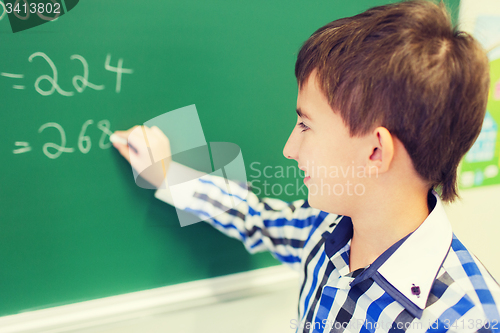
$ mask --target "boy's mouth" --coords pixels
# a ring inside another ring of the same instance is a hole
[[[310,179],[310,177],[308,173],[305,169],[301,168],[298,168],[303,171],[304,171],[304,183]]]

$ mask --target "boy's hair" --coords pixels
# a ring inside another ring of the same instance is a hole
[[[384,126],[402,142],[409,155],[418,174],[429,184],[429,188],[441,188],[442,199],[451,203],[457,196],[457,170],[460,160],[471,147],[479,134],[485,114],[489,85],[489,64],[484,50],[471,36],[452,27],[450,18],[443,3],[437,5],[427,1],[406,1],[372,8],[358,15],[334,21],[317,30],[303,45],[299,52],[295,68],[295,74],[300,89],[315,68],[319,84],[331,107],[338,112],[349,129],[351,136],[364,135],[377,126]]]

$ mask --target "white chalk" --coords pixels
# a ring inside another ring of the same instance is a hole
[[[115,143],[119,143],[121,144],[128,145],[128,141],[124,138],[117,135],[113,133],[109,138],[110,142]]]
[[[128,141],[128,140],[113,133],[110,137],[110,142],[115,143],[119,143],[124,145],[128,145],[128,146],[133,152],[137,154],[138,152],[138,151],[134,146],[129,144]]]

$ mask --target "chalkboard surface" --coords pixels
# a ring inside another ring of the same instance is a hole
[[[0,198],[0,315],[5,315],[239,272],[279,264],[268,254],[249,255],[240,243],[201,223],[181,228],[174,209],[153,197],[153,192],[135,185],[130,167],[110,145],[108,133],[144,122],[168,111],[195,103],[207,141],[233,142],[241,147],[248,175],[261,195],[274,196],[286,200],[304,198],[297,175],[290,172],[267,179],[268,175],[281,168],[296,166],[282,156],[282,149],[295,121],[296,85],[293,73],[295,57],[301,44],[314,30],[335,19],[356,14],[370,7],[388,2],[371,0],[355,1],[320,0],[308,1],[174,1],[86,0],[55,21],[13,34],[0,5],[0,107],[2,118],[0,134],[1,183]],[[274,183],[297,184],[291,194],[272,192]],[[456,16],[459,1],[452,1],[451,6]]]

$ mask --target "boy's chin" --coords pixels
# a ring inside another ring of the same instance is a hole
[[[328,213],[339,215],[347,215],[347,209],[345,209],[345,205],[344,201],[345,199],[340,196],[326,196],[312,195],[308,192],[308,202],[310,207],[315,208]]]

